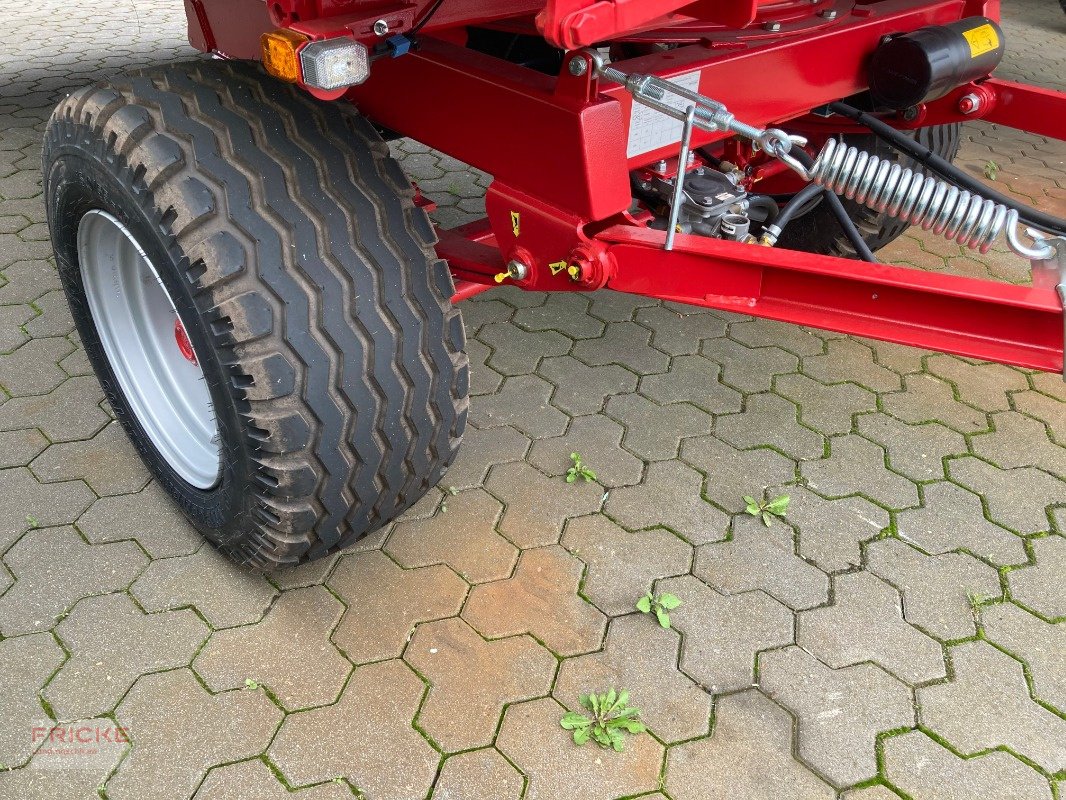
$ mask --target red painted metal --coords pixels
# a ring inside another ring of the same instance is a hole
[[[548,75],[467,48],[465,24],[542,34],[550,42],[570,48],[610,40],[617,68],[676,80],[697,72],[699,91],[725,103],[738,118],[759,126],[782,125],[820,137],[854,129],[850,122],[812,116],[812,108],[865,90],[864,64],[883,36],[980,14],[998,19],[998,0],[625,0],[447,0],[426,24],[417,49],[399,59],[375,59],[369,81],[347,93],[365,115],[377,122],[493,174],[484,220],[440,234],[438,254],[449,262],[456,280],[455,302],[491,288],[512,258],[527,266],[521,287],[555,292],[610,288],[1046,370],[1063,369],[1063,307],[1053,288],[1016,286],[679,234],[674,252],[663,251],[664,233],[647,228],[650,214],[632,212],[629,174],[665,159],[665,175],[677,170],[676,144],[631,156],[626,153],[633,99],[622,87],[599,83],[591,73]],[[257,58],[259,33],[283,25],[315,37],[350,36],[374,43],[373,22],[385,19],[394,34],[422,21],[433,0],[276,0],[186,0],[193,44],[235,57]],[[992,79],[961,87],[941,99],[888,119],[899,128],[981,119],[1058,138],[1066,137],[1066,94]],[[778,162],[725,135],[696,132],[694,146],[715,145],[730,161],[751,169],[748,179],[755,191],[790,185]],[[651,45],[659,41],[681,45],[663,52]]]

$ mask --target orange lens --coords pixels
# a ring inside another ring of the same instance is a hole
[[[264,67],[269,74],[284,81],[294,83],[300,80],[299,60],[297,51],[304,43],[308,41],[308,37],[290,30],[283,29],[264,34],[261,39],[262,54]]]

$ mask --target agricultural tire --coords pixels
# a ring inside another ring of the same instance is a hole
[[[856,252],[842,231],[839,223],[825,203],[819,203],[812,211],[792,220],[780,238],[780,247],[843,257],[856,258]],[[873,252],[884,247],[903,233],[909,225],[885,214],[880,213],[841,197],[844,207]],[[952,161],[957,154],[960,142],[959,124],[944,125],[917,129],[913,134],[917,141],[948,161]],[[912,169],[917,168],[914,160],[897,152],[874,135],[849,135],[841,137],[845,143]]]
[[[435,232],[396,160],[371,125],[346,104],[322,104],[294,87],[272,80],[251,64],[201,60],[139,72],[68,95],[55,111],[46,129],[43,162],[48,221],[60,276],[85,349],[113,410],[155,478],[199,530],[232,560],[260,570],[299,564],[335,552],[393,519],[438,483],[456,453],[465,426],[469,375],[460,312],[449,302],[454,289],[447,266],[434,254]]]

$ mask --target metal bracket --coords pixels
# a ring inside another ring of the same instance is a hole
[[[1038,244],[1045,245],[1051,250],[1051,254],[1041,258],[1032,259],[1032,282],[1034,287],[1054,288],[1057,292],[1063,307],[1063,320],[1064,342],[1066,342],[1066,237],[1062,236],[1048,237],[1042,237],[1031,229],[1027,232],[1036,238]],[[1066,382],[1066,361],[1064,361],[1063,370],[1063,378]]]

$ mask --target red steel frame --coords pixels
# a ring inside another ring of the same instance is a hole
[[[441,235],[438,253],[452,265],[459,300],[490,287],[507,262],[515,258],[530,267],[520,286],[534,290],[566,291],[608,288],[770,318],[1047,371],[1063,371],[1063,306],[1054,286],[1021,286],[680,234],[673,252],[663,250],[665,236],[630,215],[629,171],[675,154],[676,146],[627,159],[626,146],[632,99],[620,86],[598,83],[590,69],[575,77],[565,66],[559,76],[547,75],[465,48],[460,30],[423,37],[417,50],[399,58],[375,60],[370,80],[347,95],[371,120],[489,172],[495,178],[486,195],[487,218]],[[998,16],[996,0],[884,0],[853,6],[849,0],[821,0],[834,23],[812,26],[809,16],[785,25],[778,35],[711,39],[613,64],[620,70],[673,78],[699,71],[699,91],[725,103],[740,120],[759,125],[831,126],[839,131],[850,124],[808,116],[812,108],[865,90],[863,64],[883,36],[978,14]],[[1066,94],[991,78],[962,88],[896,121],[901,128],[979,119],[1060,139],[1066,138]],[[610,20],[576,20],[574,2],[548,3],[555,38],[571,44]],[[314,35],[333,35],[340,24],[331,18],[292,25]],[[958,99],[974,92],[982,99],[976,112],[962,113]],[[646,12],[673,4],[654,0],[629,0]],[[761,5],[752,1],[733,14],[755,18]],[[227,41],[220,31],[201,30],[200,41]],[[696,132],[694,146],[707,145],[722,137]],[[470,0],[453,0],[456,20]],[[715,20],[729,22],[719,0]],[[559,266],[578,266],[578,281]],[[490,18],[502,5],[485,3]]]

